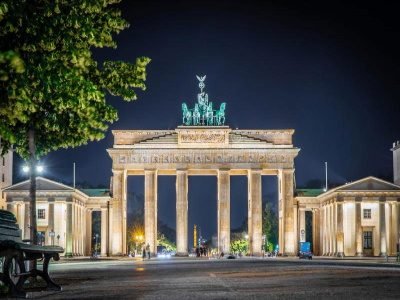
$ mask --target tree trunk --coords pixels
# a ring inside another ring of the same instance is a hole
[[[36,206],[36,169],[37,161],[36,157],[35,136],[35,131],[32,127],[28,132],[29,152],[30,156],[29,160],[30,182],[30,239],[32,240],[32,244],[37,245],[37,229]]]

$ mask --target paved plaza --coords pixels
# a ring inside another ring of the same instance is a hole
[[[170,258],[168,259],[154,259],[143,261],[137,259],[101,260],[96,261],[82,260],[63,261],[52,265],[51,269],[55,280],[63,286],[63,292],[49,292],[31,293],[30,297],[40,299],[184,299],[302,299],[308,298],[321,299],[400,299],[400,265],[382,260],[338,260],[328,259],[300,260],[296,258],[240,259],[230,260],[224,259]]]

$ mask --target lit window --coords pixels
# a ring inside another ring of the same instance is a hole
[[[366,219],[371,219],[371,209],[364,209],[363,212],[363,218]]]
[[[45,216],[45,209],[38,209],[38,219],[43,219],[47,218]]]
[[[363,232],[363,248],[366,249],[372,249],[372,231],[367,231]]]

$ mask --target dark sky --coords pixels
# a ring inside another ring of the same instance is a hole
[[[107,98],[119,111],[119,121],[111,125],[110,129],[174,129],[181,121],[181,104],[183,100],[193,106],[198,91],[196,75],[207,75],[206,90],[214,103],[227,102],[227,122],[232,128],[265,129],[295,128],[294,144],[302,150],[296,160],[296,178],[298,187],[313,179],[324,179],[324,161],[328,161],[330,182],[343,183],[371,175],[392,179],[392,142],[400,138],[400,87],[399,83],[400,63],[398,8],[392,1],[368,3],[364,2],[313,1],[265,1],[261,3],[254,1],[125,1],[120,5],[124,16],[132,26],[116,37],[118,48],[96,50],[95,54],[100,60],[107,59],[134,61],[136,56],[148,56],[153,60],[148,68],[147,91],[139,93],[139,100],[130,104],[113,97]],[[72,182],[72,163],[77,162],[77,181],[108,185],[111,172],[111,161],[105,149],[112,146],[112,136],[110,130],[104,140],[74,149],[58,151],[42,159],[47,168],[46,176],[66,182]],[[215,213],[216,199],[216,178],[192,178],[189,183],[194,189],[190,192],[191,209],[204,200],[209,212]],[[161,198],[171,198],[165,206],[169,213],[158,213],[169,224],[174,225],[174,178],[164,178],[159,193]],[[234,225],[239,224],[246,214],[241,208],[245,204],[241,202],[232,208]],[[264,179],[265,193],[274,198],[275,182],[271,179]],[[241,188],[231,192],[237,198],[247,186],[245,180],[235,179]],[[129,191],[143,193],[142,184],[136,184],[130,179]],[[200,211],[196,218],[205,219],[208,213]],[[208,235],[216,228],[216,221],[212,220]],[[206,193],[199,192],[204,185],[210,186]],[[193,223],[192,210],[188,220]]]

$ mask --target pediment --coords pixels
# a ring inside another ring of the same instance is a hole
[[[367,177],[359,180],[355,182],[344,185],[336,189],[336,191],[373,191],[398,190],[400,191],[400,186],[394,184],[390,182],[374,177],[370,176],[372,177]]]
[[[36,187],[38,191],[53,190],[54,190],[61,191],[59,190],[67,191],[71,191],[75,190],[71,187],[55,181],[45,178],[41,177],[37,177],[36,182]],[[3,191],[7,192],[8,191],[29,191],[30,187],[30,180],[27,180],[10,186],[4,189]]]

